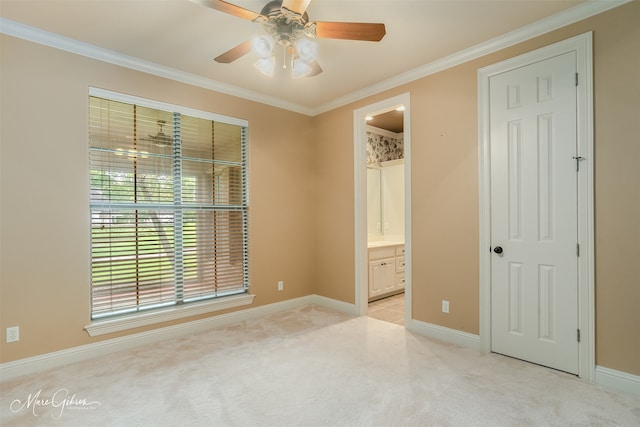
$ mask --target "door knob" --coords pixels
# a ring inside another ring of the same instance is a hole
[[[493,250],[496,254],[500,254],[503,253],[503,248],[500,246],[496,246]]]

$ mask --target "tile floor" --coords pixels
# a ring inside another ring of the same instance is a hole
[[[368,316],[374,318],[399,325],[404,326],[404,311],[405,297],[404,293],[399,294],[388,297],[369,303],[368,308]]]

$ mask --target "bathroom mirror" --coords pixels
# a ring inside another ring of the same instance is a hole
[[[386,167],[398,161],[402,164],[404,148],[403,138],[404,124],[404,108],[401,104],[393,108],[366,117],[367,125],[367,232],[370,240],[380,240],[386,236],[388,232],[394,235],[401,234],[399,241],[403,239],[404,232],[399,230],[404,224],[402,214],[392,215],[397,212],[403,212],[404,203],[403,199],[404,191],[403,183],[395,178],[397,174],[395,170],[390,172],[390,179],[388,183],[385,170],[390,169]],[[399,206],[386,206],[388,202],[399,203]],[[389,186],[397,181],[401,184],[392,186],[393,190]],[[388,210],[391,215],[390,219],[386,218]],[[403,166],[399,170],[402,175]],[[396,220],[398,216],[402,219]],[[400,198],[396,197],[398,193]]]
[[[381,178],[382,176],[380,167],[367,166],[367,226],[368,234],[372,236],[380,236],[383,234],[382,227],[382,185]]]

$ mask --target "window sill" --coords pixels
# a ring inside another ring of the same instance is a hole
[[[210,313],[251,304],[256,296],[248,293],[240,295],[230,296],[204,302],[172,307],[152,312],[138,313],[121,317],[95,321],[84,327],[90,336],[93,337],[159,323],[202,314]]]

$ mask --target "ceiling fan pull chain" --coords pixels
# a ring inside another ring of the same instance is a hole
[[[286,49],[285,45],[282,45],[283,57],[283,70],[286,70]]]

